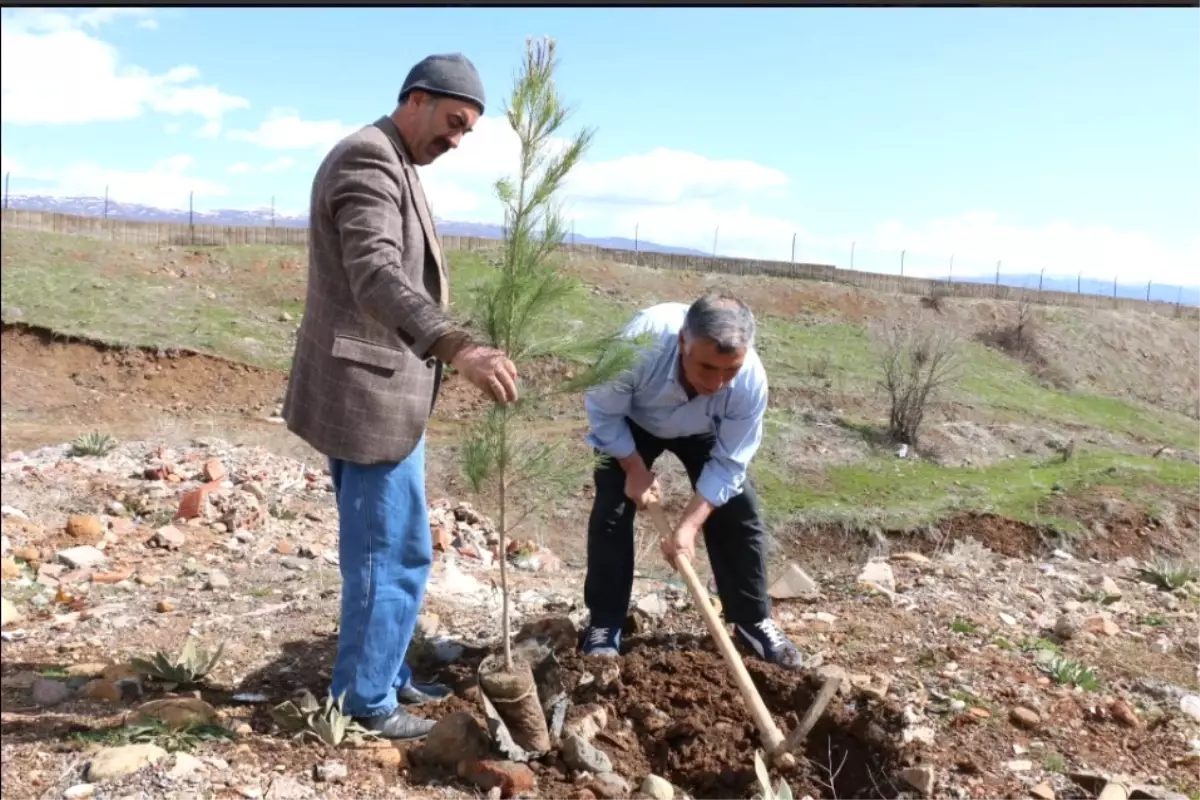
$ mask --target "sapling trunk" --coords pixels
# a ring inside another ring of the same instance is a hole
[[[555,200],[569,171],[578,163],[594,136],[588,129],[567,141],[558,133],[568,116],[554,85],[554,40],[529,40],[505,115],[520,144],[518,174],[496,182],[496,194],[504,209],[504,253],[498,268],[476,288],[472,324],[491,346],[504,350],[523,376],[534,359],[554,355],[577,363],[574,376],[549,390],[522,380],[519,403],[509,407],[493,406],[474,423],[461,448],[464,475],[476,494],[494,485],[497,507],[500,570],[502,659],[491,657],[480,666],[480,689],[493,704],[519,745],[533,751],[549,749],[548,731],[533,680],[532,665],[512,658],[508,562],[509,537],[540,503],[574,493],[591,472],[593,461],[565,452],[565,441],[530,435],[519,423],[535,415],[541,400],[554,395],[579,392],[622,375],[632,363],[636,352],[613,331],[580,336],[560,317],[580,288],[579,282],[561,269],[559,255],[566,228]]]

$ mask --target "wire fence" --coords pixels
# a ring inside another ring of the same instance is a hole
[[[573,222],[565,242],[572,255],[593,256],[647,267],[744,275],[758,274],[836,282],[904,294],[940,293],[955,296],[1019,299],[1026,297],[1040,304],[1142,309],[1188,316],[1200,316],[1200,289],[1160,283],[1126,284],[1116,275],[1107,280],[1078,270],[1073,276],[1047,275],[1047,269],[1006,271],[1002,258],[987,264],[976,258],[932,257],[927,254],[859,247],[858,242],[813,242],[796,231],[779,244],[780,258],[770,259],[723,256],[727,248],[763,252],[764,238],[760,232],[748,244],[744,232],[715,225],[710,249],[670,247],[650,241],[642,222],[633,222],[630,238],[578,236]],[[254,210],[197,210],[194,191],[188,193],[186,209],[165,209],[117,202],[106,185],[101,197],[58,198],[10,194],[10,174],[4,175],[4,220],[10,226],[106,237],[134,244],[220,245],[267,244],[302,246],[307,242],[306,218],[278,213],[273,196],[269,204]],[[445,222],[438,224],[444,250],[486,250],[499,247],[500,226]]]

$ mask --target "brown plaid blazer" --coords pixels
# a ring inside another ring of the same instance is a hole
[[[455,328],[448,316],[448,278],[434,226],[415,168],[391,118],[384,117],[341,140],[324,159],[315,176],[311,193],[307,300],[299,330],[282,413],[289,429],[327,457],[365,464],[403,461],[413,450],[426,429],[443,368],[430,352],[435,341]]]

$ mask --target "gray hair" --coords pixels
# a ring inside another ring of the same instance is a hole
[[[689,307],[684,324],[684,338],[689,344],[697,338],[711,340],[722,354],[732,353],[744,348],[748,349],[753,346],[756,330],[755,318],[748,306],[739,299],[724,294],[709,294],[698,299]]]

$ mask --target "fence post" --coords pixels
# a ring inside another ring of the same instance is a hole
[[[849,266],[850,270],[854,270],[854,264],[855,248],[856,242],[852,241],[850,256],[850,264]]]
[[[1147,285],[1146,298],[1146,302],[1149,303],[1150,299],[1151,292],[1152,280],[1148,281]]]
[[[1081,273],[1077,273],[1077,295],[1081,294]]]
[[[635,255],[635,265],[640,265],[639,244],[639,233],[640,221],[635,224],[635,235],[634,239],[635,249],[634,247]]]
[[[903,277],[904,275],[905,250],[902,250],[900,258],[900,276]]]
[[[1043,290],[1044,274],[1045,268],[1042,268],[1039,274],[1039,288],[1038,290],[1040,294]]]
[[[5,173],[4,190],[4,201],[3,205],[4,209],[9,209],[9,190],[11,171]]]
[[[793,234],[791,248],[791,263],[795,264],[795,256],[796,242],[797,234],[794,232]]]
[[[952,255],[950,259],[949,274],[948,279],[948,283],[952,284],[953,280],[953,275],[954,255]]]
[[[717,225],[714,232],[713,249],[713,257],[715,260],[717,253],[717,249],[719,230],[719,225]]]
[[[191,245],[195,245],[194,218],[194,190],[189,192],[189,237]]]

